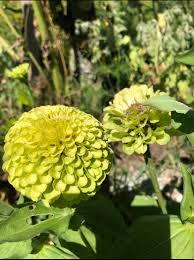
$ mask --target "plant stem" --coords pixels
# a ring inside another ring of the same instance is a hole
[[[34,56],[32,52],[28,52],[29,56],[36,67],[39,73],[44,79],[46,83],[52,92],[52,87],[48,79],[47,78],[47,77],[43,70]]]
[[[49,34],[48,30],[47,25],[44,18],[43,8],[41,2],[39,1],[32,1],[32,5],[34,10],[35,16],[37,19],[38,24],[39,28],[39,29],[43,43],[47,40],[48,40],[49,36]]]
[[[167,214],[166,203],[165,199],[164,199],[162,194],[160,190],[159,184],[157,179],[156,172],[153,161],[151,157],[151,152],[150,154],[149,146],[148,149],[144,156],[147,167],[147,171],[148,175],[151,180],[152,184],[158,199],[158,203],[161,209],[163,214]]]
[[[21,38],[21,35],[17,32],[9,18],[3,8],[0,8],[0,16],[2,16],[4,20],[7,24],[12,32],[16,38]]]
[[[66,79],[67,75],[67,69],[65,61],[64,56],[63,50],[61,46],[61,42],[59,38],[58,38],[56,33],[54,29],[54,25],[51,17],[48,11],[47,10],[48,22],[49,22],[51,31],[52,37],[55,43],[57,48],[60,55],[61,61],[63,67],[64,73],[64,79]],[[48,1],[48,5],[50,9],[50,5]]]
[[[6,40],[2,37],[0,35],[0,46],[4,48],[3,49],[12,57],[12,59],[16,61],[19,60],[19,57],[17,53],[15,52],[14,51],[10,45],[7,40]]]

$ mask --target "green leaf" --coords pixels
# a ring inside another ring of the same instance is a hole
[[[194,146],[194,123],[193,125],[194,119],[194,110],[192,110],[190,109],[187,113],[183,114],[181,114],[176,112],[172,112],[171,116],[172,120],[171,123],[172,127],[181,133],[186,135],[192,146]]]
[[[194,223],[194,217],[193,219],[194,211],[194,193],[192,179],[191,172],[187,166],[181,165],[181,170],[183,177],[183,184],[184,182],[183,191],[183,197],[180,210],[181,216],[182,221],[188,221],[192,223]]]
[[[60,247],[56,247],[52,245],[44,245],[40,251],[38,253],[34,254],[30,254],[23,259],[80,259],[77,256],[67,249]]]
[[[66,223],[66,227],[71,215],[73,214],[74,210],[69,208],[61,209],[52,207],[48,208],[42,205],[42,203],[38,203],[33,206],[35,207],[29,206],[19,209],[15,209],[9,217],[4,221],[0,222],[0,243],[26,240],[32,238],[37,235],[44,231],[49,230],[55,229],[58,224],[62,222]],[[48,216],[47,219],[33,225],[28,223],[30,219],[35,216]]]
[[[193,125],[194,119],[194,110],[182,103],[177,101],[172,98],[168,96],[154,96],[147,100],[146,105],[149,105],[160,110],[168,112],[171,112],[171,120],[172,118],[171,124],[174,129],[178,131],[177,133],[175,130],[175,136],[178,132],[179,136],[181,133],[186,135],[193,147],[194,145],[194,123]]]
[[[177,56],[175,59],[175,61],[180,62],[178,63],[183,63],[185,64],[194,66],[194,48],[185,53]]]
[[[83,225],[76,231],[69,229],[62,235],[63,240],[61,240],[61,245],[66,248],[68,248],[73,252],[77,254],[81,259],[88,258],[86,259],[91,258],[91,259],[95,258],[96,254],[96,236],[90,229]]]
[[[136,195],[131,203],[130,208],[130,215],[132,215],[132,218],[135,219],[138,217],[145,215],[161,214],[160,213],[161,211],[159,207],[158,206],[156,199],[150,196],[140,195]]]
[[[114,205],[111,200],[103,196],[97,196],[87,201],[82,202],[76,210],[76,213],[84,217],[85,223],[86,224],[91,227],[95,231],[103,233],[116,234],[123,232],[125,232],[126,226],[124,221],[122,217],[119,212]],[[104,221],[99,221],[101,219]]]
[[[192,134],[187,134],[187,137],[192,146],[194,147],[194,133],[190,133]]]
[[[136,195],[131,204],[131,206],[135,207],[150,206],[158,207],[157,201],[152,197],[150,196],[140,195]]]
[[[176,129],[182,132],[182,133],[189,134],[193,132],[194,132],[194,110],[189,109],[191,110],[188,111],[184,114],[178,113],[173,111],[171,115],[172,120],[172,126]]]
[[[0,222],[8,218],[10,214],[14,211],[14,208],[8,204],[1,201],[0,202]]]
[[[62,240],[62,245],[74,252],[78,256],[81,258],[101,258],[114,257],[114,251],[117,248],[112,249],[112,244],[124,235],[127,236],[127,227],[122,217],[111,201],[111,200],[102,196],[97,196],[87,201],[83,202],[78,206],[74,215],[71,220],[69,228],[65,233],[60,236]]]
[[[3,259],[20,259],[24,257],[30,253],[32,249],[31,242],[31,240],[26,240],[28,241],[14,242],[9,242],[1,244],[0,245],[0,258]]]
[[[158,109],[162,111],[170,112],[175,111],[178,113],[184,113],[184,114],[188,112],[191,108],[182,103],[175,100],[171,97],[166,95],[162,96],[154,96],[148,99],[145,103],[145,105],[148,105]]]
[[[193,225],[189,224],[182,224],[181,220],[177,216],[173,216],[163,215],[159,216],[155,215],[156,216],[146,216],[139,219],[129,228],[128,239],[122,240],[117,244],[112,246],[117,248],[118,254],[115,254],[115,258],[136,259],[193,259],[194,255],[194,229]]]
[[[34,104],[34,99],[32,94],[29,88],[26,84],[22,83],[20,83],[18,88],[17,91],[17,102],[20,106],[20,104],[28,106],[33,106]]]

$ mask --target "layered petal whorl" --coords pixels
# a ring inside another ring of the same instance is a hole
[[[43,106],[35,108],[30,111],[23,114],[10,129],[5,137],[4,154],[3,161],[4,159],[3,169],[9,173],[8,180],[19,192],[35,201],[42,199],[47,206],[54,203],[66,206],[74,204],[95,194],[98,188],[109,172],[111,164],[112,152],[108,146],[106,137],[101,124],[92,116],[72,107],[68,107],[61,105]]]
[[[165,93],[158,91],[154,92],[152,87],[142,84],[137,84],[132,86],[129,88],[125,88],[116,94],[112,102],[110,102],[110,105],[104,109],[105,114],[103,120],[104,124],[104,128],[106,129],[108,134],[108,138],[110,142],[117,141],[121,141],[123,151],[129,155],[133,154],[135,152],[139,154],[144,154],[147,149],[147,145],[155,143],[162,145],[167,143],[170,139],[170,137],[166,131],[166,129],[170,123],[170,118],[169,114],[145,105],[145,103],[150,97],[160,95],[164,95]]]

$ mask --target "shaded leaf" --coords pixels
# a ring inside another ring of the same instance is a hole
[[[189,109],[191,110],[188,111],[184,114],[178,113],[176,112],[172,112],[171,117],[173,121],[172,122],[172,126],[176,129],[182,132],[182,133],[189,134],[193,132],[194,132],[194,123],[193,125],[194,119],[194,110]]]
[[[65,233],[60,235],[62,245],[68,248],[81,258],[101,258],[114,257],[114,251],[117,248],[112,249],[112,244],[116,241],[121,237],[127,234],[127,227],[122,217],[119,212],[113,204],[110,199],[106,198],[102,196],[95,196],[95,197],[87,201],[81,203],[76,210],[75,214],[72,218],[69,228]]]
[[[122,240],[116,245],[118,253],[114,256],[116,257],[128,259],[130,258],[135,259],[193,259],[194,255],[194,227],[190,224],[183,224],[180,219],[176,216],[172,216],[164,215],[159,216],[146,216],[141,218],[134,223],[131,228],[129,228],[128,240]]]
[[[194,119],[194,111],[190,109],[187,113],[183,114],[181,114],[176,112],[172,112],[171,116],[172,120],[171,122],[172,126],[172,127],[181,133],[186,135],[192,146],[194,146],[194,123],[193,125]]]

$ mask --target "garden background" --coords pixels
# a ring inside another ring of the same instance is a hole
[[[0,167],[3,163],[3,149],[5,136],[10,128],[22,114],[37,106],[61,104],[67,106],[74,106],[102,121],[104,114],[103,110],[120,90],[127,88],[135,84],[145,84],[153,87],[154,91],[159,90],[194,109],[194,87],[193,66],[179,62],[176,58],[193,48],[194,38],[194,2],[190,0],[175,1],[161,0],[131,0],[112,1],[66,0],[18,1],[5,0],[0,2]],[[33,245],[29,244],[29,240],[24,236],[25,240],[5,240],[0,246],[0,255],[5,254],[4,258],[44,257],[79,258],[113,257],[118,258],[145,257],[187,257],[192,258],[193,250],[188,249],[188,243],[181,252],[177,253],[177,249],[184,240],[172,242],[169,233],[171,219],[167,218],[158,225],[157,221],[161,216],[161,211],[157,203],[157,198],[149,178],[146,173],[146,166],[143,155],[139,154],[126,155],[123,151],[120,143],[115,142],[110,144],[114,152],[113,165],[109,175],[103,183],[94,200],[89,200],[86,205],[90,210],[90,214],[86,213],[92,228],[83,226],[79,231],[79,238],[74,228],[60,236],[55,226],[54,233],[39,231],[40,235],[36,234],[32,237]],[[179,163],[185,163],[194,172],[194,150],[185,136],[174,136],[167,145],[151,144],[150,148],[155,164],[155,173],[159,182],[160,189],[167,202],[168,214],[179,215],[180,203],[183,198],[183,180]],[[19,208],[26,203],[30,203],[28,198],[19,194],[7,180],[8,174],[0,168],[0,200],[3,204],[0,208],[0,217],[10,215],[11,207]],[[143,216],[152,216],[157,215],[152,224],[152,229],[158,229],[159,240],[162,228],[166,230],[162,241],[168,241],[165,245],[160,240],[157,245],[152,243],[148,245],[149,251],[145,244],[150,233],[149,228],[149,219],[142,219],[129,233],[132,238],[124,250],[119,246],[125,241],[127,236],[125,225],[131,226],[133,222]],[[137,240],[143,249],[139,251],[134,244]],[[41,222],[41,218],[36,216],[35,223]],[[6,254],[8,242],[11,252]],[[114,253],[114,245],[119,249]],[[24,249],[18,252],[16,247]],[[101,231],[106,227],[105,234]],[[122,234],[119,241],[115,240]]]

